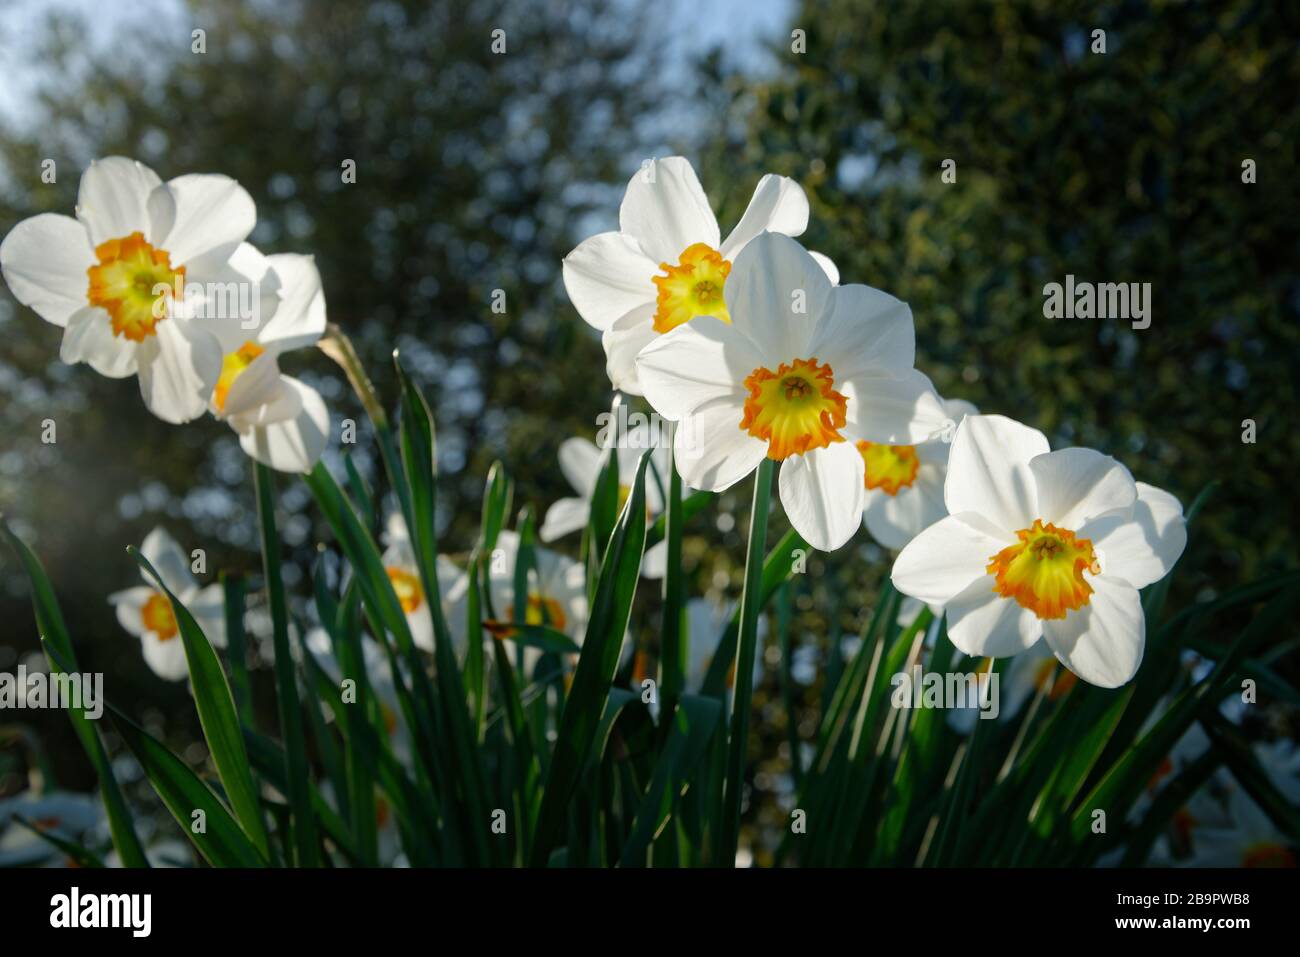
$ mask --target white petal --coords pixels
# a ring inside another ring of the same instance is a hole
[[[110,315],[100,308],[88,307],[75,312],[69,319],[61,341],[60,358],[66,363],[85,362],[102,375],[111,378],[124,378],[137,373],[138,344],[126,337],[114,335]]]
[[[412,635],[412,639],[416,647],[430,653],[434,652],[434,633],[431,610],[427,601],[422,601],[420,605],[411,613],[406,616]]]
[[[743,414],[744,392],[738,392],[733,395],[712,400],[698,407],[679,424],[675,434],[674,445],[676,466],[684,482],[696,489],[719,492],[731,486],[754,470],[766,454],[768,444],[755,438],[739,427]]]
[[[91,246],[97,246],[108,240],[124,238],[137,231],[143,234],[151,231],[150,194],[161,184],[158,176],[150,169],[139,162],[122,157],[113,156],[93,161],[81,178],[76,212],[89,234]],[[145,236],[151,243],[157,237]],[[171,264],[177,265],[174,256]]]
[[[602,344],[607,358],[606,369],[612,388],[633,395],[644,395],[644,389],[640,382],[636,364],[636,360],[641,351],[660,336],[653,328],[654,302],[633,309],[621,317],[602,333]]]
[[[301,411],[292,418],[254,427],[240,436],[240,443],[245,452],[257,460],[279,471],[298,473],[310,471],[322,454],[328,442],[330,424],[328,411],[319,393],[313,388],[289,376],[282,376],[282,382],[297,393],[301,404]]]
[[[253,410],[272,403],[278,398],[282,390],[281,376],[274,352],[265,352],[253,360],[231,383],[225,397],[224,405],[219,409],[213,400],[212,413],[219,418],[243,417]]]
[[[143,607],[155,593],[154,589],[146,586],[137,586],[109,594],[108,601],[113,606],[119,624],[132,635],[141,636],[145,631],[142,614]]]
[[[667,541],[664,540],[645,550],[641,568],[642,575],[651,579],[661,579],[666,575],[667,559]]]
[[[1143,657],[1145,634],[1145,620],[1138,591],[1129,582],[1107,575],[1088,578],[1094,590],[1085,608],[1068,612],[1065,619],[1044,621],[1044,637],[1060,661],[1081,678],[1098,687],[1115,688],[1127,683],[1135,674]]]
[[[578,437],[572,437],[562,442],[558,454],[560,469],[571,486],[581,496],[589,499],[602,463],[602,453],[591,441]]]
[[[635,240],[619,232],[606,232],[587,239],[566,256],[562,264],[563,281],[570,300],[585,322],[600,330],[608,329],[618,318],[639,307],[656,301],[657,291],[652,279],[659,271],[658,263],[644,253]]]
[[[188,675],[188,666],[182,639],[178,634],[166,640],[161,639],[154,632],[146,632],[141,639],[143,656],[146,662],[157,675],[165,680],[176,681],[185,679]]]
[[[227,647],[224,610],[224,588],[219,584],[214,584],[195,590],[183,599],[183,603],[193,616],[208,640],[216,648],[221,649]]]
[[[985,569],[991,558],[1007,545],[1007,541],[976,514],[948,515],[921,532],[906,545],[895,561],[890,578],[897,590],[931,605],[942,606],[977,580],[986,577]]]
[[[1122,578],[1139,589],[1158,581],[1168,574],[1183,552],[1187,540],[1185,519],[1178,499],[1169,493],[1141,482],[1136,484],[1137,501],[1131,514],[1119,513],[1103,516],[1082,526],[1078,534],[1091,540],[1105,576]]]
[[[740,393],[743,408],[744,381],[755,369],[766,365],[766,360],[755,344],[732,326],[710,317],[702,317],[659,337],[642,351],[637,359],[638,373],[647,399],[657,412],[666,419],[678,422],[702,404]]]
[[[546,514],[539,532],[540,539],[545,542],[551,542],[563,536],[582,529],[586,526],[590,513],[590,500],[583,498],[570,497],[558,500],[551,505]]]
[[[846,381],[840,379],[836,370],[836,385],[848,399],[846,413],[846,433],[856,439],[888,444],[920,444],[943,432],[949,422],[938,397],[923,374],[909,369],[890,376],[863,375]]]
[[[1000,657],[1015,655],[1032,647],[1043,634],[1042,624],[1033,612],[1020,606],[1015,600],[998,595],[993,588],[994,576],[984,575],[964,589],[946,604],[945,611],[948,618],[948,636],[958,649],[971,656]]]
[[[874,539],[887,548],[900,549],[923,530],[947,515],[942,499],[942,486],[922,482],[918,472],[918,480],[911,486],[900,489],[896,495],[891,496],[878,489],[868,491],[864,515],[864,523]]]
[[[840,273],[835,263],[826,255],[816,251],[809,250],[809,254],[816,261],[833,285],[838,285],[840,282]]]
[[[312,345],[320,338],[326,328],[326,307],[320,274],[311,255],[278,254],[267,257],[278,279],[280,302],[269,322],[264,325],[257,339],[261,344],[278,353]]]
[[[682,252],[694,243],[704,243],[716,250],[721,243],[718,225],[694,170],[686,159],[675,156],[649,162],[631,177],[620,208],[620,231],[635,240],[654,263],[677,263]]]
[[[203,328],[213,334],[220,343],[224,353],[234,352],[245,343],[260,341],[263,328],[272,321],[280,307],[280,278],[271,265],[271,259],[249,243],[241,243],[227,261],[206,276],[203,285],[196,282],[187,283],[183,315],[201,319]]]
[[[864,463],[861,455],[852,443],[840,442],[802,454],[789,456],[781,466],[779,481],[780,497],[788,519],[797,532],[813,547],[823,551],[831,551],[840,547],[856,532],[860,524],[865,500]]]
[[[178,596],[193,589],[197,584],[190,570],[190,561],[187,554],[170,534],[160,526],[154,528],[146,537],[140,547],[140,552],[155,569],[168,589]],[[153,585],[153,579],[142,571],[142,576],[148,584]]]
[[[809,347],[818,325],[830,308],[832,286],[821,266],[794,240],[778,233],[764,233],[748,243],[736,258],[724,288],[724,296],[734,328],[749,336],[769,362],[777,363],[812,357]]]
[[[950,513],[975,512],[984,516],[1003,532],[1013,532],[1029,527],[1038,516],[1036,484],[1028,464],[1034,457],[1049,452],[1048,440],[1041,432],[1000,415],[976,415],[965,418],[957,429],[949,456],[948,473],[945,486],[945,502]]]
[[[1132,477],[1124,466],[1111,457],[1091,449],[1081,448],[1066,448],[1040,455],[1031,460],[1030,469],[1035,479],[1038,508],[1037,517],[1066,529],[1077,530],[1089,519],[1113,510],[1130,508],[1136,500],[1136,488]]]
[[[173,424],[191,421],[204,413],[221,372],[222,355],[219,343],[213,335],[190,321],[174,316],[156,324],[153,335],[146,337],[137,350],[139,386],[146,405],[154,415]]]
[[[801,186],[788,177],[768,174],[760,178],[745,212],[737,225],[723,243],[720,252],[724,259],[733,260],[742,247],[765,230],[794,237],[802,234],[807,227],[809,215],[808,200]]]
[[[21,221],[6,236],[0,246],[0,267],[6,283],[17,300],[31,308],[45,320],[59,326],[65,326],[72,314],[87,306],[88,271],[97,262],[84,225],[71,217],[52,214],[42,214]]]
[[[872,287],[857,284],[833,287],[830,296],[830,310],[817,328],[809,349],[810,354],[832,365],[837,382],[865,375],[894,376],[912,370],[915,356],[915,333],[910,307],[900,300]]]
[[[231,256],[252,230],[256,222],[256,211],[254,202],[246,190],[230,177],[216,174],[188,174],[170,180],[167,184],[176,205],[175,219],[169,235],[162,245],[170,253],[172,266],[185,265],[188,271],[202,273],[216,270]],[[201,276],[187,277],[199,282]]]

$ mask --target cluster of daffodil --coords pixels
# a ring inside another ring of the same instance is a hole
[[[898,299],[866,285],[843,284],[833,263],[794,241],[806,229],[810,208],[801,187],[786,177],[763,176],[741,220],[725,241],[692,166],[680,157],[649,162],[630,180],[620,208],[620,228],[585,240],[564,260],[564,284],[581,317],[601,332],[613,388],[643,396],[661,417],[675,423],[674,464],[685,484],[719,493],[751,474],[765,458],[780,463],[779,495],[791,525],[814,547],[828,551],[845,545],[862,521],[881,544],[901,551],[891,574],[897,589],[945,613],[952,642],[967,655],[1001,657],[1027,652],[1042,643],[1075,674],[1096,685],[1116,688],[1134,676],[1143,655],[1145,622],[1137,590],[1168,574],[1186,541],[1181,505],[1171,494],[1135,481],[1123,464],[1083,447],[1052,451],[1042,433],[999,415],[979,415],[968,402],[942,399],[915,365],[915,332],[910,308]],[[594,450],[567,446],[561,464],[579,492],[590,487]],[[579,526],[583,500],[558,502],[546,522],[557,534]]]
[[[1115,688],[1133,679],[1142,661],[1147,623],[1138,591],[1168,575],[1187,542],[1182,504],[1097,450],[1051,447],[1038,430],[938,393],[915,364],[916,334],[910,307],[884,291],[843,281],[833,261],[798,244],[810,216],[805,192],[789,178],[764,175],[740,221],[725,240],[690,163],[673,157],[648,163],[629,182],[615,230],[585,240],[562,262],[564,285],[581,318],[601,332],[612,390],[644,399],[660,421],[560,445],[559,467],[576,494],[553,503],[535,534],[543,544],[583,532],[581,561],[534,543],[531,517],[504,528],[509,492],[484,509],[483,538],[463,565],[439,553],[432,535],[432,449],[421,451],[409,394],[404,391],[400,464],[376,398],[343,363],[376,425],[398,509],[387,518],[359,479],[346,496],[318,461],[326,448],[330,417],[318,392],[279,371],[280,354],[317,343],[327,327],[321,280],[310,256],[264,255],[246,241],[255,224],[254,202],[233,179],[208,174],[163,181],[139,163],[115,157],[95,162],[82,178],[75,219],[46,213],[19,223],[0,244],[0,268],[14,296],[64,331],[60,357],[117,379],[135,375],[147,407],[166,422],[189,423],[206,413],[230,423],[248,455],[269,468],[302,473],[335,532],[347,566],[338,588],[318,579],[316,627],[299,630],[286,612],[271,515],[262,515],[273,636],[284,745],[281,749],[230,712],[230,692],[211,649],[242,644],[241,589],[199,583],[183,548],[159,527],[140,546],[144,583],[109,596],[122,627],[140,638],[146,663],[165,680],[191,680],[203,719],[232,733],[207,737],[249,847],[193,842],[210,862],[313,861],[312,840],[291,827],[280,850],[267,845],[238,728],[251,737],[260,774],[282,775],[297,819],[319,821],[332,844],[360,862],[551,861],[580,783],[634,692],[610,687],[619,670],[643,691],[652,667],[627,637],[637,575],[664,580],[665,650],[680,652],[661,699],[643,699],[655,722],[659,764],[633,762],[603,813],[623,831],[604,856],[625,863],[642,859],[678,800],[698,801],[708,834],[690,838],[689,861],[730,862],[736,855],[751,690],[760,679],[767,501],[773,480],[794,535],[824,552],[844,547],[862,526],[896,557],[881,608],[890,671],[927,660],[990,675],[1001,657],[1003,722],[1068,693],[1119,721],[1127,701],[1076,684]],[[850,711],[891,733],[878,709],[884,680],[857,655],[828,709],[824,792],[816,775],[805,776],[801,802],[836,808],[839,836],[809,841],[806,861],[840,861],[880,834],[883,861],[903,847],[906,807],[866,824],[871,798],[847,810],[836,797],[904,781],[867,771],[839,736]],[[757,473],[744,592],[738,609],[685,593],[679,551],[685,489],[718,494]],[[1294,855],[1233,778],[1185,806],[1152,855],[1294,864]],[[352,762],[376,754],[309,789],[301,726],[293,730],[295,667],[340,728]],[[443,843],[443,829],[458,813],[473,839],[494,788],[518,796],[522,837],[509,849]],[[1204,740],[1166,734],[1175,710],[1186,729],[1194,712],[1184,701],[1141,732],[1173,770],[1200,761]],[[110,771],[98,764],[115,842],[140,863]],[[1085,778],[1069,784],[1048,769],[1033,811],[1071,809]],[[343,710],[337,688],[362,675],[368,692],[361,723]],[[6,827],[0,802],[0,860],[44,846]],[[1143,800],[1123,805],[1135,829],[1158,798],[1156,777]],[[1272,788],[1294,787],[1297,764],[1292,751],[1267,755],[1286,770]],[[977,709],[956,707],[946,719],[963,736],[978,725]],[[436,789],[444,816],[426,814],[416,788]],[[968,810],[945,783],[945,823]],[[269,471],[257,467],[259,506],[270,511]],[[487,647],[496,652],[497,691],[489,691]],[[504,782],[487,782],[485,767],[514,768]],[[1062,741],[1068,731],[1049,724],[1038,741]],[[640,509],[656,537],[642,552]],[[98,824],[94,814],[74,827],[78,838]],[[463,773],[444,774],[444,747]],[[1100,762],[1107,741],[1094,739],[1091,762]],[[997,779],[1005,800],[1021,782]],[[940,838],[936,860],[957,852]]]
[[[210,174],[181,175],[165,183],[145,165],[119,156],[94,161],[81,178],[75,217],[44,213],[18,223],[0,245],[0,269],[15,298],[64,331],[59,357],[67,363],[85,363],[110,379],[136,376],[145,404],[154,415],[170,423],[188,423],[207,412],[231,425],[246,453],[277,470],[307,471],[323,453],[329,430],[329,415],[317,390],[279,371],[280,354],[314,344],[325,330],[325,303],[319,274],[310,256],[286,254],[267,256],[245,241],[256,224],[255,204],[244,188],[228,177]]]

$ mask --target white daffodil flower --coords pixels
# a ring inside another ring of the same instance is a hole
[[[734,608],[707,598],[692,598],[687,601],[686,611],[687,617],[688,655],[687,682],[692,691],[701,691],[719,642],[734,613]],[[761,616],[757,623],[757,641],[751,682],[756,686],[760,682],[763,670],[763,648],[767,630],[767,616]],[[735,687],[736,665],[734,659],[727,675],[726,686],[729,690]]]
[[[815,549],[832,550],[844,544],[859,527],[865,505],[865,463],[856,441],[904,445],[926,441],[952,426],[926,378],[914,369],[914,329],[908,305],[882,292],[862,285],[833,286],[815,260],[796,241],[777,233],[763,233],[739,254],[725,292],[731,322],[702,317],[655,340],[636,358],[647,399],[661,416],[679,422],[674,441],[676,465],[684,481],[696,488],[720,492],[751,473],[766,456],[781,463],[779,494],[791,524]]]
[[[1181,554],[1187,539],[1181,505],[1170,493],[1135,481],[1122,464],[1091,449],[1069,448],[1052,452],[1041,432],[1001,416],[971,415],[958,426],[950,454],[944,501],[950,514],[922,532],[905,547],[893,565],[892,580],[899,591],[946,610],[949,636],[959,649],[971,656],[1004,657],[1024,652],[1043,637],[1057,658],[1083,680],[1102,687],[1115,688],[1133,678],[1144,650],[1145,620],[1137,590],[1165,577]]]
[[[803,189],[790,178],[769,174],[761,178],[741,220],[725,240],[693,168],[687,159],[675,156],[647,162],[630,180],[619,211],[620,229],[586,239],[565,258],[562,270],[566,290],[577,311],[588,324],[601,331],[612,387],[633,394],[644,394],[635,363],[636,355],[655,338],[699,316],[712,316],[726,323],[730,318],[724,292],[733,263],[744,246],[765,230],[798,237],[807,228],[809,208]],[[838,272],[828,258],[814,254],[831,282],[838,282]]]
[[[608,451],[599,449],[591,441],[573,436],[562,443],[559,452],[560,469],[578,495],[558,500],[549,507],[539,532],[540,540],[550,542],[586,527],[589,521],[592,497],[597,480],[606,463]],[[618,442],[619,500],[620,511],[630,494],[641,454],[653,445],[650,470],[647,474],[645,487],[647,522],[653,522],[663,510],[671,466],[670,449],[654,443],[650,426],[638,425],[629,430]],[[667,542],[661,541],[645,551],[641,571],[648,578],[662,578],[666,572]]]
[[[1187,835],[1191,848],[1191,858],[1177,862],[1186,866],[1207,867],[1276,868],[1294,868],[1298,865],[1296,849],[1246,791],[1234,782],[1227,797],[1227,823],[1207,822],[1199,809],[1211,804],[1204,798],[1198,805],[1195,799],[1175,815],[1174,826],[1177,833]]]
[[[384,536],[386,549],[382,557],[383,564],[404,612],[416,647],[428,652],[434,652],[434,629],[432,613],[423,585],[413,544],[401,513],[394,513],[389,516]],[[442,593],[441,598],[446,603],[464,574],[451,560],[442,555],[437,555],[438,587]],[[458,654],[464,647],[463,633],[454,626],[457,616],[455,609],[448,607],[445,612]]]
[[[588,613],[585,567],[581,563],[545,548],[536,546],[532,548],[533,567],[530,571],[524,624],[543,625],[564,634],[580,645],[584,639]],[[519,548],[519,535],[510,529],[499,532],[496,544],[488,559],[488,585],[495,619],[505,625],[515,622],[515,570]],[[524,649],[524,667],[529,676],[543,652],[527,645]],[[506,640],[505,645],[511,652],[511,662],[515,660],[513,642]],[[625,636],[624,655],[631,651]],[[458,597],[463,588],[453,590],[453,596]]]
[[[202,416],[222,368],[220,344],[187,309],[177,308],[221,280],[228,259],[255,226],[255,202],[239,184],[226,176],[203,174],[181,176],[164,183],[147,166],[118,156],[93,161],[81,179],[75,218],[44,213],[18,223],[0,245],[0,269],[13,295],[47,321],[64,329],[60,357],[66,363],[86,362],[101,374],[115,379],[136,375],[145,403],[153,414],[173,424]]]
[[[947,432],[930,440],[913,445],[894,445],[861,441],[855,443],[863,458],[866,501],[863,517],[864,524],[874,539],[887,548],[902,549],[914,536],[948,514],[944,505],[943,490],[952,435]],[[945,415],[956,425],[968,414],[976,414],[976,408],[964,399],[941,400]]]
[[[1024,653],[1014,657],[998,676],[997,695],[997,720],[1010,721],[1018,715],[1027,702],[1041,694],[1049,701],[1056,701],[1064,697],[1077,683],[1077,676],[1067,669],[1062,668],[1047,643],[1040,640]],[[969,706],[955,708],[950,711],[948,721],[950,727],[962,734],[969,734],[980,717],[981,707]],[[967,658],[961,662],[961,667],[970,669],[969,673],[980,676],[989,674],[993,663],[987,658]],[[984,688],[980,687],[981,695],[990,694]]]
[[[114,606],[119,623],[130,633],[140,638],[144,658],[154,672],[164,680],[177,681],[188,677],[187,661],[176,618],[169,601],[142,569],[141,574],[147,585],[129,588],[110,595],[108,601]],[[219,584],[201,587],[191,572],[189,557],[165,530],[159,527],[151,531],[139,549],[157,572],[166,586],[193,616],[212,646],[219,648],[226,647],[223,591]]]
[[[390,744],[396,757],[405,764],[411,755],[410,735],[400,716],[400,704],[391,664],[387,654],[375,640],[364,634],[361,638],[363,667],[378,706]],[[341,663],[335,654],[331,640],[325,629],[317,627],[307,630],[304,642],[306,649],[329,678],[338,686],[349,676],[343,673]]]
[[[204,324],[219,341],[223,356],[220,374],[210,395],[209,408],[214,416],[227,422],[239,436],[242,449],[254,459],[282,472],[309,472],[326,448],[330,417],[321,395],[313,388],[279,371],[278,359],[284,352],[314,345],[326,327],[325,301],[319,273],[311,256],[285,254],[265,256],[246,242],[235,251],[227,267],[227,278],[237,283],[249,283],[260,292],[258,317],[221,315]]]
[[[62,861],[61,853],[56,847],[16,821],[20,817],[37,830],[84,846],[87,836],[97,829],[105,817],[99,797],[64,791],[54,791],[39,796],[26,792],[0,801],[0,867],[20,867]]]

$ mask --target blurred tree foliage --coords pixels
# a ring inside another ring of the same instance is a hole
[[[559,279],[559,260],[590,229],[582,220],[595,206],[608,211],[644,150],[633,149],[639,122],[654,106],[653,32],[631,5],[597,0],[340,3],[330,0],[190,0],[176,18],[125,12],[109,37],[77,17],[49,18],[36,31],[39,97],[26,123],[0,130],[0,233],[37,211],[72,212],[80,173],[92,157],[117,154],[139,158],[165,178],[188,172],[221,172],[240,180],[258,202],[259,224],[251,240],[268,252],[312,252],[323,275],[330,317],[354,338],[382,395],[393,397],[391,352],[396,346],[436,406],[449,548],[465,547],[489,462],[505,457],[522,483],[515,501],[543,502],[571,493],[553,465],[559,443],[571,433],[594,435],[596,416],[609,402],[599,341],[568,306]],[[87,668],[108,671],[115,698],[157,700],[171,713],[188,714],[183,685],[164,689],[141,662],[137,644],[116,625],[105,594],[139,582],[124,548],[161,521],[187,547],[207,550],[209,577],[225,566],[258,572],[248,463],[228,429],[212,419],[172,428],[147,414],[133,380],[113,381],[57,361],[60,332],[14,301],[0,293],[0,506],[37,547],[58,587]],[[312,349],[288,358],[290,369],[322,389],[334,415],[336,451],[342,418],[358,421],[357,462],[373,472],[369,431],[361,407],[327,357]],[[38,645],[22,573],[7,554],[0,559],[1,668]],[[281,530],[303,569],[312,560],[314,513],[302,484],[285,479]],[[71,740],[66,717],[40,715],[40,729]],[[57,161],[57,183],[41,182],[41,161]],[[57,443],[41,443],[43,420],[56,422]],[[192,53],[191,30],[204,29],[206,52]],[[355,184],[343,183],[342,163],[356,161]],[[505,55],[491,50],[496,29],[504,30]],[[490,308],[497,289],[505,292],[505,312]]]
[[[1032,0],[996,3],[807,0],[790,26],[806,32],[807,52],[795,53],[784,39],[777,76],[763,85],[717,71],[714,89],[730,91],[733,116],[710,156],[711,181],[749,182],[742,168],[782,172],[804,182],[814,203],[807,243],[833,257],[846,281],[873,284],[910,302],[916,321],[919,365],[942,392],[1038,426],[1057,444],[1093,446],[1124,460],[1138,479],[1172,490],[1187,506],[1208,481],[1224,483],[1198,522],[1180,577],[1181,587],[1221,586],[1296,559],[1300,510],[1292,493],[1300,435],[1295,427],[1300,303],[1300,183],[1294,173],[1300,139],[1300,12],[1265,0],[1086,3]],[[1090,282],[1150,282],[1154,304],[1151,328],[1138,331],[1121,319],[1045,319],[1043,287],[1068,275]],[[1243,418],[1257,422],[1257,443],[1243,444]],[[941,163],[956,161],[956,183],[941,182]],[[1256,161],[1257,183],[1241,181],[1245,159]],[[1105,30],[1106,53],[1093,53],[1093,30]],[[728,199],[733,216],[747,198],[739,187]]]

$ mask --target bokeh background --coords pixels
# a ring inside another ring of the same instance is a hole
[[[255,243],[267,251],[314,253],[324,279],[330,316],[355,340],[382,395],[392,397],[390,352],[397,347],[437,408],[445,545],[453,553],[470,545],[486,470],[499,457],[517,480],[515,503],[544,507],[569,491],[555,463],[558,444],[572,434],[591,436],[610,398],[599,340],[566,301],[558,263],[582,237],[613,227],[624,185],[646,157],[682,153],[694,161],[725,230],[739,217],[759,176],[776,171],[802,182],[813,207],[805,242],[835,259],[846,282],[869,282],[910,302],[916,320],[919,365],[944,393],[1038,426],[1054,442],[1107,450],[1188,504],[1209,481],[1221,483],[1196,524],[1175,585],[1175,602],[1203,600],[1233,584],[1297,562],[1297,371],[1300,367],[1299,9],[1265,0],[1163,2],[744,0],[339,3],[332,0],[147,0],[143,3],[11,0],[0,13],[0,232],[38,211],[71,212],[81,171],[95,155],[132,155],[161,173],[222,172],[237,178],[258,201]],[[160,523],[219,568],[258,573],[249,465],[229,430],[213,420],[172,428],[148,415],[131,380],[112,381],[57,361],[59,332],[0,290],[0,507],[41,556],[56,584],[84,668],[106,672],[109,693],[175,744],[200,740],[186,688],[156,679],[104,600],[138,574],[122,549]],[[863,534],[838,553],[817,557],[787,600],[796,625],[792,695],[804,723],[790,729],[773,667],[757,695],[753,827],[775,820],[792,789],[791,754],[814,730],[823,675],[841,660],[869,609],[889,557]],[[22,712],[23,737],[0,736],[0,798],[24,787],[38,750],[61,787],[90,789],[92,777],[63,714]],[[693,522],[685,547],[692,594],[738,595],[748,485]],[[1044,319],[1042,286],[1070,274],[1092,282],[1151,282],[1154,321],[1142,332],[1119,320]],[[0,555],[0,670],[10,671],[39,648],[25,578],[9,553]],[[287,582],[304,596],[319,521],[300,482],[281,481]],[[322,390],[336,419],[358,422],[357,465],[375,475],[363,411],[328,358],[308,351],[289,370]],[[1294,733],[1294,714],[1269,711],[1264,734]],[[490,52],[492,30],[506,30],[507,54]],[[270,716],[270,674],[253,675]],[[1106,54],[1091,53],[1091,30],[1106,30]],[[57,422],[57,443],[41,443],[42,420]],[[943,160],[956,160],[957,183],[940,181]],[[206,30],[206,53],[191,53],[193,29]],[[57,162],[57,183],[40,181],[45,158]],[[356,183],[341,183],[343,160],[356,160]],[[490,310],[493,289],[506,291],[506,313]],[[1243,160],[1255,160],[1258,181],[1242,183]],[[1256,442],[1242,443],[1243,419],[1255,421]]]

